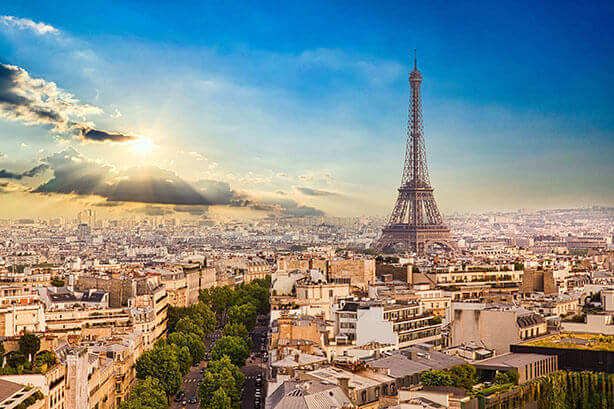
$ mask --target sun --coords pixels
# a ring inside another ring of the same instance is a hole
[[[145,153],[149,152],[152,148],[154,143],[150,140],[142,137],[131,142],[131,144],[134,150],[139,153]]]

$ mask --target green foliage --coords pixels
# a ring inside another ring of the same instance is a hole
[[[454,386],[454,380],[451,374],[443,370],[431,370],[423,373],[420,378],[421,383],[426,386]]]
[[[26,358],[30,355],[34,356],[40,348],[40,339],[35,335],[31,333],[25,332],[22,336],[19,341],[19,350]]]
[[[508,377],[506,373],[504,372],[498,371],[495,376],[494,379],[495,384],[500,385],[502,385],[508,383]]]
[[[252,341],[248,331],[244,324],[236,322],[238,323],[229,323],[224,326],[223,331],[223,336],[231,336],[240,338],[246,341],[251,350],[252,345]]]
[[[192,358],[189,350],[187,346],[180,347],[173,344],[169,344],[173,351],[179,364],[181,374],[184,376],[188,373],[192,364]]]
[[[234,365],[241,367],[245,365],[245,362],[250,353],[250,348],[246,340],[235,336],[224,336],[217,341],[215,346],[212,351],[212,359],[214,360],[221,359],[224,355],[228,356]]]
[[[231,399],[226,394],[224,389],[219,389],[213,394],[212,398],[206,408],[213,409],[231,409]]]
[[[175,330],[176,332],[180,332],[186,334],[195,334],[202,339],[205,339],[205,334],[202,328],[197,325],[192,319],[188,317],[184,317],[179,320],[176,325]]]
[[[610,408],[614,407],[614,374],[591,372],[577,372],[559,371],[526,383],[519,387],[522,392],[523,402],[529,402],[538,401],[541,408],[565,409],[569,408],[580,409],[591,409]]]
[[[119,409],[165,409],[168,407],[167,402],[167,397],[163,390],[163,386],[158,379],[147,377],[146,379],[137,381],[137,383],[133,386],[131,391],[126,400],[120,404]]]
[[[16,351],[12,351],[14,352],[11,352],[6,355],[7,363],[10,367],[15,368],[17,368],[24,365],[26,361],[26,358],[24,354]]]
[[[65,284],[64,280],[56,279],[55,279],[51,281],[51,285],[55,287],[63,287]]]
[[[44,395],[39,391],[38,391],[33,394],[27,398],[21,403],[13,408],[16,409],[26,409],[33,405],[33,404],[39,400],[40,400],[44,399]]]
[[[236,305],[229,308],[228,313],[228,321],[232,323],[241,323],[251,332],[256,325],[257,315],[257,311],[256,307],[252,304],[243,304],[241,305]]]
[[[476,373],[477,371],[475,367],[469,364],[462,364],[450,368],[449,372],[453,379],[454,386],[464,388],[468,390],[471,389],[476,382]]]
[[[240,391],[245,381],[245,377],[241,372],[237,366],[232,363],[228,356],[224,356],[218,360],[211,361],[207,367],[207,369],[203,375],[203,382],[198,388],[197,392],[201,403],[201,408],[209,408],[213,403],[214,394],[219,390],[223,390],[226,396],[230,398],[231,403],[234,408],[238,407],[240,403]]]
[[[2,341],[0,341],[0,359],[4,356],[6,352],[5,349],[4,345]]]
[[[167,343],[176,345],[180,347],[187,347],[191,356],[191,360],[194,364],[203,360],[206,352],[206,348],[204,343],[201,338],[199,338],[197,334],[188,334],[181,332],[175,332],[170,334],[167,338]]]
[[[199,295],[199,300],[210,307],[214,311],[218,314],[222,314],[231,304],[232,298],[232,292],[231,288],[227,286],[221,287],[215,287],[205,290],[201,291]]]
[[[136,363],[137,377],[144,380],[148,377],[156,378],[160,383],[166,395],[171,395],[177,392],[182,383],[181,368],[178,357],[175,352],[176,347],[159,343],[151,350],[143,353]]]

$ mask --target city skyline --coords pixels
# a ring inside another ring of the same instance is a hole
[[[109,6],[115,18],[101,17],[102,3],[89,3],[83,12],[67,3],[64,8],[9,2],[0,13],[0,170],[0,206],[7,217],[72,215],[84,208],[96,208],[98,214],[158,213],[212,217],[219,216],[387,215],[394,200],[403,158],[412,52],[417,47],[423,82],[426,150],[437,201],[444,213],[525,208],[539,209],[614,204],[614,188],[608,177],[613,170],[614,137],[609,95],[612,29],[606,26],[613,8],[605,2],[579,8],[571,4],[527,8],[521,5],[499,7],[418,5],[409,10],[389,4],[375,10],[365,4],[347,7],[324,5],[311,9],[262,7],[247,11],[240,6],[140,7],[134,4]],[[449,21],[466,18],[467,26],[448,27]],[[515,19],[523,11],[527,20]]]

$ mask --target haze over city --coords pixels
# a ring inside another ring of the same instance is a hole
[[[0,208],[6,217],[68,216],[84,208],[96,207],[100,216],[167,213],[241,217],[330,215],[334,216],[387,215],[396,193],[402,168],[407,124],[408,76],[415,48],[423,78],[423,104],[426,151],[437,200],[443,213],[613,205],[614,137],[611,111],[612,5],[604,2],[558,6],[515,3],[505,5],[429,3],[412,4],[355,2],[343,4],[250,5],[240,2],[198,5],[198,11],[156,2],[143,7],[137,3],[77,2],[48,3],[5,1],[0,19]]]

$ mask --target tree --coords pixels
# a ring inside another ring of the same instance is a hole
[[[207,367],[207,369],[203,375],[202,383],[198,388],[198,393],[201,403],[201,408],[208,408],[216,391],[223,389],[225,393],[231,400],[233,406],[238,407],[240,403],[240,392],[245,380],[245,375],[242,374],[237,366],[233,364],[227,356],[225,356],[218,360],[211,361]]]
[[[26,331],[22,336],[19,341],[19,350],[25,357],[34,356],[40,348],[40,339],[35,335]]]
[[[205,338],[205,334],[201,327],[198,326],[190,317],[185,317],[180,319],[177,323],[175,328],[176,332],[181,332],[187,334],[196,334],[199,338],[203,339]]]
[[[6,355],[7,363],[10,367],[17,368],[20,366],[25,364],[26,360],[26,358],[24,354],[16,351],[14,351],[7,354]]]
[[[2,359],[2,358],[5,354],[6,353],[3,342],[1,340],[0,342],[0,359]]]
[[[121,403],[119,409],[165,409],[168,407],[167,402],[167,397],[163,391],[163,387],[159,380],[149,377],[143,380],[138,380],[137,382],[132,388],[130,393],[125,401]]]
[[[154,349],[147,351],[141,355],[136,364],[137,376],[140,379],[145,379],[149,376],[159,380],[165,393],[169,396],[177,392],[182,382],[182,378],[179,363],[173,347],[169,345],[157,344]]]
[[[237,323],[228,323],[224,326],[223,331],[223,336],[232,336],[244,339],[247,343],[251,350],[252,342],[247,329],[243,323],[235,322]]]
[[[495,376],[494,379],[495,384],[501,385],[509,382],[509,379],[506,373],[504,372],[498,371]]]
[[[221,359],[210,361],[206,369],[212,372],[220,372],[225,369],[229,370],[232,376],[237,391],[239,391],[243,386],[245,382],[245,375],[241,371],[239,367],[233,364],[228,356],[223,356]]]
[[[66,284],[65,283],[63,280],[59,279],[54,279],[51,281],[51,285],[55,287],[62,287]]]
[[[214,287],[206,291],[202,291],[199,295],[199,299],[211,307],[212,310],[218,314],[222,314],[231,304],[232,294],[232,290],[227,286],[220,287]]]
[[[179,364],[181,374],[186,375],[189,371],[193,363],[191,355],[189,350],[187,346],[180,347],[171,343],[171,346]]]
[[[244,366],[246,360],[250,353],[250,349],[246,341],[240,338],[232,336],[224,336],[217,341],[215,346],[212,351],[212,360],[221,359],[224,355],[228,356],[233,364],[239,367]]]
[[[176,345],[180,347],[187,347],[191,356],[192,363],[199,362],[203,360],[206,352],[206,348],[203,341],[195,334],[188,334],[181,332],[175,332],[168,335],[167,339],[167,343]]]
[[[420,378],[421,383],[426,386],[454,386],[454,381],[452,377],[448,372],[441,370],[432,370],[423,373]]]
[[[182,309],[181,307],[177,307],[169,306],[167,312],[167,329],[169,333],[175,332],[175,328],[178,321],[181,319],[182,315]]]
[[[257,312],[256,308],[253,304],[244,304],[230,307],[228,311],[228,321],[234,323],[243,323],[247,329],[251,332],[255,326],[257,317]]]
[[[215,409],[231,409],[231,400],[225,393],[224,389],[219,389],[213,394],[212,398],[206,408]]]
[[[462,387],[466,389],[471,389],[476,382],[476,368],[469,364],[462,364],[450,368],[449,372],[452,377],[454,382],[454,386],[458,387]]]

